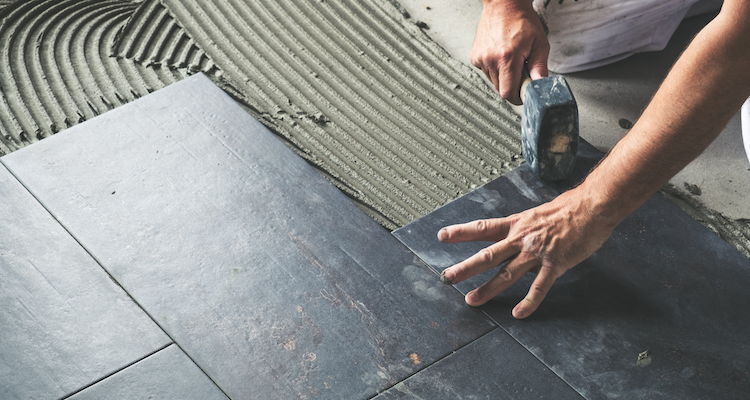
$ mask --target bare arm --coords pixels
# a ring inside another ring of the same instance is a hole
[[[516,105],[521,104],[519,91],[523,68],[526,60],[532,80],[548,76],[547,63],[550,47],[540,20],[533,8],[531,0],[484,0],[482,16],[478,25],[470,57],[472,64],[483,71],[501,96]]]
[[[539,271],[528,294],[513,310],[515,318],[524,318],[535,311],[556,279],[597,250],[621,221],[641,205],[675,174],[703,151],[716,137],[750,94],[750,2],[742,0],[726,0],[720,14],[699,33],[677,62],[637,123],[581,185],[561,195],[550,203],[506,218],[477,221],[445,228],[438,233],[439,239],[448,243],[472,240],[489,240],[497,242],[476,255],[445,270],[446,280],[456,283],[512,259],[496,276],[466,296],[466,303],[476,306],[483,304],[518,280],[528,271]]]

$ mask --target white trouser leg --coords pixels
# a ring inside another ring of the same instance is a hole
[[[743,139],[745,150],[749,162],[750,160],[750,98],[748,98],[741,108],[741,123]]]

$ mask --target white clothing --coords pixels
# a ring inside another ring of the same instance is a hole
[[[548,63],[549,70],[559,73],[568,73],[590,69],[616,62],[636,53],[650,51],[658,51],[664,49],[677,27],[684,18],[717,10],[721,7],[722,0],[533,0],[534,8],[544,21],[548,29],[548,38],[551,47]],[[750,97],[741,108],[742,134],[746,153],[750,162]]]
[[[719,9],[723,0],[533,0],[534,7],[546,24],[551,48],[548,63],[549,70],[559,73],[567,73],[590,69],[618,61],[636,53],[650,51],[658,51],[663,49],[682,20],[686,17]]]
[[[748,98],[741,108],[741,127],[743,138],[744,145],[747,157],[750,163],[750,98]]]

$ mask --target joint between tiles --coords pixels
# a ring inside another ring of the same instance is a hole
[[[372,396],[366,400],[371,400],[391,389],[397,385],[406,381],[412,377],[427,369],[459,351],[494,332],[494,331],[500,327],[495,321],[491,319],[492,321],[496,323],[496,326],[488,331],[463,345],[459,347],[445,355],[437,359],[431,363],[426,365],[422,368],[415,371],[392,385],[385,388],[381,391],[376,393]]]
[[[59,399],[60,400],[65,400],[103,381],[132,366],[150,357],[176,343],[170,342],[162,347],[132,362],[90,383]]]
[[[489,314],[483,310],[479,310],[499,328],[508,334],[508,336],[514,340],[535,358],[538,360],[563,382],[567,385],[574,391],[580,395],[584,400],[588,398],[563,377],[554,370],[550,365],[540,358],[535,354],[514,335],[493,318]]]
[[[205,376],[229,399],[228,395],[214,380],[177,342],[158,322],[129,292],[103,265],[80,241],[22,181],[0,158],[0,163],[34,199],[83,250],[100,267],[109,278],[113,282],[119,287],[138,308],[144,312],[153,323],[170,339],[170,343],[134,362],[105,376],[86,386],[60,399],[61,400],[66,399],[119,372],[168,347],[173,344],[178,347]]]

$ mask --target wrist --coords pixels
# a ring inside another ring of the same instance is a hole
[[[603,224],[613,229],[629,215],[644,203],[652,193],[641,185],[631,181],[629,175],[619,168],[613,169],[608,156],[589,175],[580,185],[570,191],[576,196],[576,200],[585,205],[593,217]]]

